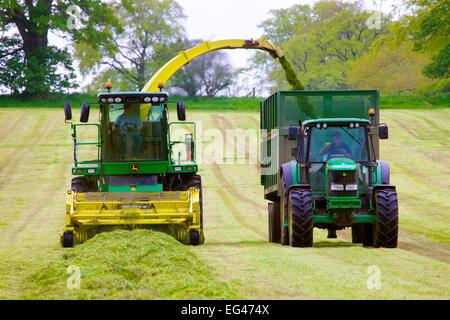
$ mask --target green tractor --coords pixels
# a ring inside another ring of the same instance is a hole
[[[74,149],[74,162],[71,189],[67,191],[66,214],[66,223],[61,235],[62,247],[70,247],[91,237],[96,233],[118,227],[123,228],[156,228],[171,233],[179,240],[187,244],[198,245],[204,242],[203,229],[202,188],[195,157],[195,146],[196,130],[194,122],[186,122],[185,107],[182,102],[177,103],[178,122],[169,122],[168,95],[163,92],[110,92],[111,85],[107,84],[108,91],[98,95],[99,113],[99,122],[89,123],[90,104],[83,104],[81,110],[80,123],[71,123]],[[72,110],[68,103],[64,106],[66,122],[72,120]]]
[[[269,241],[296,247],[313,247],[313,227],[328,229],[328,238],[336,238],[336,231],[350,227],[352,234],[352,242],[375,247],[396,248],[398,235],[398,205],[396,189],[390,182],[390,168],[388,163],[379,160],[379,139],[388,139],[388,126],[379,123],[379,93],[375,90],[352,90],[347,91],[279,91],[261,103],[262,154],[261,159],[262,172],[261,181],[265,191],[265,199],[271,201],[268,206],[269,224]]]

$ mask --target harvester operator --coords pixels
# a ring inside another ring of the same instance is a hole
[[[118,135],[116,137],[116,143],[119,149],[120,154],[120,158],[123,159],[127,154],[127,157],[133,156],[139,158],[141,154],[143,141],[143,137],[141,133],[143,128],[143,124],[140,118],[137,114],[132,114],[132,109],[130,104],[124,104],[124,112],[116,120],[113,126],[113,131],[118,131]]]

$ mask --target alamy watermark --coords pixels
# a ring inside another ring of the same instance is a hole
[[[380,290],[381,288],[381,277],[382,273],[380,267],[376,265],[371,265],[367,267],[367,272],[366,270],[368,277],[366,282],[367,288],[367,289],[372,290]]]
[[[69,267],[68,265],[66,272],[69,276],[66,282],[66,286],[69,290],[80,289],[81,285],[81,270],[79,266],[71,265]]]

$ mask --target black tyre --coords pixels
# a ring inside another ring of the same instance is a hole
[[[72,191],[80,192],[81,193],[90,192],[94,192],[98,191],[98,187],[96,181],[91,180],[87,180],[84,176],[80,176],[72,179],[71,188]]]
[[[358,224],[357,225],[353,225],[351,228],[352,238],[352,243],[358,244],[359,243],[363,243],[364,231],[364,225]]]
[[[193,229],[189,231],[189,243],[194,246],[196,246],[204,243],[204,238],[203,233],[201,230]]]
[[[277,202],[270,202],[268,205],[268,221],[269,237],[269,241],[275,243],[279,243],[280,241],[280,230],[281,232],[280,223],[280,204]]]
[[[73,247],[74,241],[73,233],[69,231],[64,231],[62,235],[61,234],[61,239],[60,239],[62,247],[66,248],[71,247]]]
[[[362,226],[362,243],[364,247],[373,247],[374,243],[374,226],[373,224],[370,224]]]
[[[289,193],[288,209],[289,215],[289,244],[293,247],[313,247],[313,199],[311,190],[299,189],[292,189]]]
[[[288,200],[287,187],[283,177],[281,177],[280,208],[280,243],[283,245],[289,245],[289,232],[288,227],[287,225],[286,227],[288,214],[287,215],[288,209]]]
[[[391,189],[385,188],[387,189],[378,189],[375,193],[375,200],[377,216],[377,220],[374,229],[374,247],[396,248],[398,240],[398,203],[396,191]]]

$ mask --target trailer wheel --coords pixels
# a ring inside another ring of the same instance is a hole
[[[367,224],[369,225],[364,225],[362,228],[362,243],[364,247],[373,247],[374,243],[374,225],[372,224]]]
[[[61,239],[60,239],[62,247],[66,248],[71,247],[73,247],[74,240],[73,233],[70,231],[66,231],[68,230],[64,231],[62,235],[61,234]]]
[[[288,227],[285,226],[285,221],[287,220],[288,204],[288,196],[287,192],[288,192],[286,184],[284,180],[283,176],[281,176],[280,205],[280,243],[283,245],[289,245],[289,232]]]
[[[269,237],[269,241],[275,243],[279,243],[280,241],[280,230],[281,232],[280,223],[280,206],[279,202],[271,202],[269,203],[268,204],[268,219]]]
[[[292,247],[313,247],[313,199],[311,190],[297,189],[292,189],[289,193],[288,209],[289,217],[289,242]]]
[[[396,248],[398,240],[398,205],[397,194],[395,190],[385,188],[376,190],[375,195],[375,200],[377,216],[377,220],[374,227],[374,247]]]
[[[364,231],[364,225],[356,224],[358,225],[353,225],[351,228],[352,239],[352,243],[358,244],[359,243],[363,243]]]

